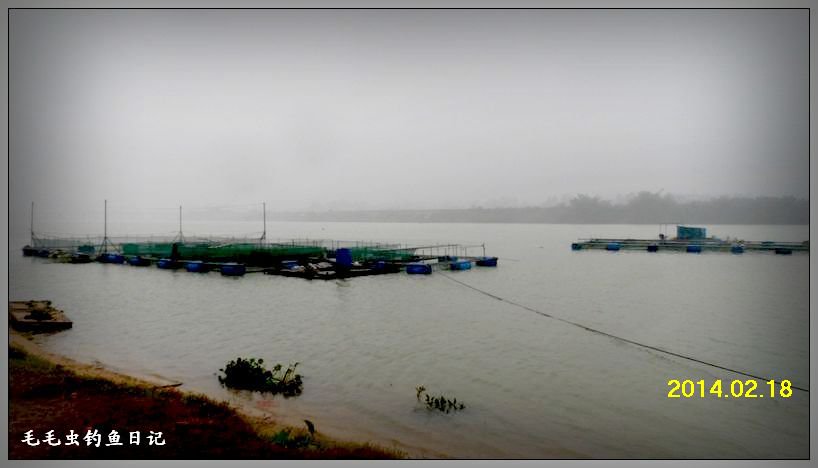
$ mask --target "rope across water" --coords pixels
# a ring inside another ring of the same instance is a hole
[[[706,361],[639,342],[618,336],[590,327],[537,310],[533,308],[513,301],[496,295],[468,284],[442,272],[436,272],[449,280],[479,293],[514,306],[582,329],[591,332],[646,349],[698,363],[711,367],[728,371],[737,374],[765,381],[773,380],[767,378],[732,368]],[[791,388],[808,393],[810,389],[803,387],[797,386],[793,384]]]

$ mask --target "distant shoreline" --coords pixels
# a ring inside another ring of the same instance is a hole
[[[312,222],[316,223],[327,222],[387,223],[422,224],[531,224],[554,225],[635,225],[645,226],[656,225],[701,225],[706,226],[710,225],[741,226],[808,226],[809,222],[776,223],[772,222],[765,223],[759,222],[686,222],[682,223],[668,222],[596,222],[592,221],[576,222],[533,221],[473,220],[449,220],[377,219],[340,218],[330,219],[330,217],[294,216],[274,216],[269,216],[268,222]],[[249,221],[255,222],[255,220],[242,220]]]
[[[792,197],[722,197],[692,201],[680,201],[672,195],[647,192],[640,192],[623,203],[617,203],[588,195],[578,195],[570,200],[556,205],[545,206],[495,207],[474,206],[467,208],[432,209],[402,209],[396,210],[368,209],[273,212],[271,219],[294,221],[400,222],[475,223],[578,224],[666,224],[801,225],[809,223],[809,200]]]

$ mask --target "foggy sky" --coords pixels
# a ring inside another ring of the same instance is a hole
[[[808,14],[806,10],[607,10],[457,11],[111,10],[12,10],[10,20],[10,214],[12,224],[27,224],[30,201],[53,212],[99,211],[103,198],[123,206],[147,207],[202,206],[266,201],[271,210],[466,207],[476,204],[539,204],[551,198],[580,193],[613,197],[642,190],[691,195],[792,195],[808,199]]]

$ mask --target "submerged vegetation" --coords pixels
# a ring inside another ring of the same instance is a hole
[[[263,359],[250,358],[246,359],[240,357],[228,363],[223,369],[218,369],[225,374],[218,377],[220,383],[230,388],[277,393],[281,393],[286,397],[300,395],[303,389],[303,384],[300,375],[295,373],[298,362],[292,364],[282,373],[282,364],[276,364],[271,371],[266,369],[263,365]]]
[[[465,406],[463,403],[458,403],[456,397],[450,400],[443,395],[437,396],[433,396],[426,393],[426,389],[423,385],[416,387],[416,392],[418,401],[421,401],[421,394],[425,397],[423,401],[428,409],[432,409],[447,413],[454,411],[464,410]]]

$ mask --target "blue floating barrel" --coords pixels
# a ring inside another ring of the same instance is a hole
[[[780,255],[790,255],[792,254],[792,250],[788,248],[776,248],[775,250],[775,254]]]
[[[179,263],[169,258],[163,258],[158,261],[157,266],[158,268],[165,269],[175,269],[179,267]]]
[[[578,243],[572,243],[571,245],[571,249],[575,251],[577,250],[581,250],[582,248],[582,244]]]
[[[98,259],[99,262],[104,263],[121,264],[125,262],[125,258],[123,255],[114,253],[106,253],[99,256]]]
[[[432,267],[430,264],[420,263],[409,263],[406,268],[406,272],[409,274],[432,274]]]
[[[481,257],[476,260],[476,266],[492,267],[496,267],[498,258],[496,257]]]
[[[650,252],[658,252],[659,248],[657,244],[649,244],[647,247],[647,251]]]
[[[221,274],[225,276],[243,276],[246,272],[246,268],[244,264],[234,263],[226,263],[220,266]]]
[[[702,249],[701,245],[695,244],[688,244],[686,247],[686,252],[691,253],[701,253]]]
[[[378,261],[377,261],[372,265],[372,269],[377,271],[381,271],[386,269],[386,262],[381,260],[380,260]]]
[[[621,247],[620,243],[616,242],[611,242],[606,245],[606,250],[611,251],[619,251]]]
[[[36,251],[35,255],[38,257],[42,257],[46,258],[50,255],[50,251],[47,249],[40,249]]]
[[[741,245],[732,245],[731,248],[731,253],[736,254],[742,254],[744,251],[744,247]]]
[[[336,262],[339,266],[348,267],[352,266],[353,261],[350,249],[346,248],[337,249],[335,259],[336,257]]]
[[[201,261],[190,261],[185,264],[186,271],[199,273],[207,271],[203,262]]]
[[[471,261],[467,260],[457,260],[459,261],[454,261],[450,263],[450,269],[453,270],[466,270],[471,269],[472,265],[471,266]]]
[[[297,260],[286,260],[281,262],[281,268],[286,270],[290,270],[299,266],[299,264]]]
[[[130,256],[127,261],[130,265],[135,266],[149,266],[150,264],[150,260],[144,257],[138,256]]]

